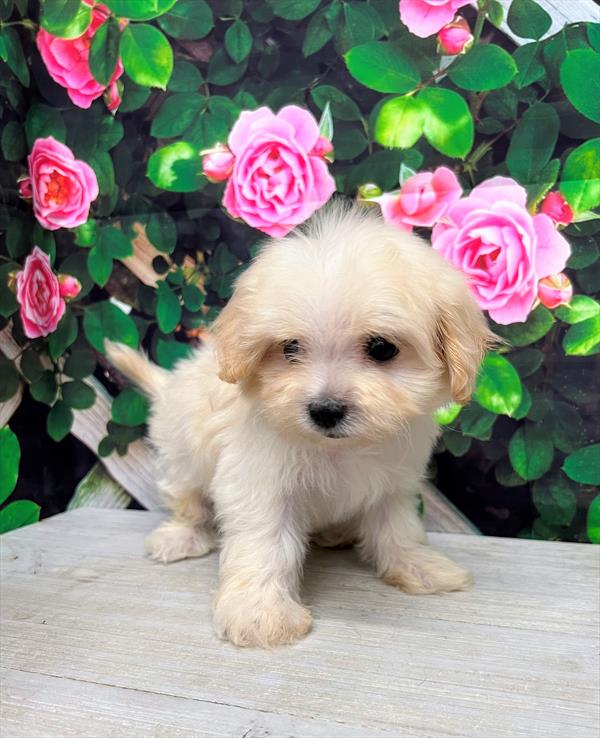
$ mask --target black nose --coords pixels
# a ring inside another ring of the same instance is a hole
[[[347,408],[343,403],[333,399],[328,398],[310,403],[308,408],[310,416],[316,425],[325,429],[330,429],[337,425],[345,416]]]

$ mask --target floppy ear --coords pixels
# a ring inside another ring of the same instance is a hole
[[[481,363],[487,351],[500,341],[488,328],[486,319],[466,285],[454,284],[453,294],[448,296],[449,300],[442,305],[437,324],[438,353],[447,368],[452,398],[457,403],[463,405],[468,403],[474,390],[477,376]]]
[[[257,287],[251,273],[255,267],[251,267],[239,279],[232,297],[212,326],[211,331],[215,339],[217,359],[219,366],[219,378],[228,383],[236,383],[249,377],[254,373],[270,344],[269,338],[261,333],[257,311],[259,297]]]

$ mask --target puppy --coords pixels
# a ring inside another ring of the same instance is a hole
[[[241,646],[270,646],[289,643],[308,633],[312,618],[300,599],[301,574],[308,541],[315,533],[329,543],[357,542],[360,551],[387,583],[414,595],[466,589],[470,582],[470,573],[428,546],[417,508],[418,490],[438,431],[431,413],[447,401],[468,402],[481,360],[493,337],[461,274],[417,237],[385,224],[373,211],[335,204],[280,241],[271,239],[237,282],[233,297],[215,322],[207,345],[167,373],[124,345],[109,344],[109,359],[151,397],[150,438],[156,450],[158,481],[172,517],[147,538],[147,553],[161,563],[205,555],[215,546],[215,530],[220,538],[220,582],[213,609],[217,634]]]

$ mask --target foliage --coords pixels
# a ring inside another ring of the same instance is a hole
[[[210,0],[103,0],[111,15],[91,41],[89,65],[97,84],[107,86],[119,57],[125,70],[117,83],[122,102],[113,116],[100,97],[87,109],[77,108],[46,72],[34,42],[38,26],[66,39],[77,37],[89,23],[89,7],[80,0],[45,0],[38,15],[38,2],[0,0],[0,91],[3,114],[0,225],[3,236],[0,269],[0,314],[22,348],[20,367],[0,356],[0,400],[10,399],[23,379],[34,400],[49,405],[48,434],[57,441],[70,431],[74,411],[89,406],[95,395],[86,380],[103,365],[104,338],[146,348],[155,362],[170,369],[230,297],[233,282],[256,250],[259,233],[227,217],[219,206],[223,186],[208,182],[202,172],[200,152],[225,141],[240,112],[265,105],[276,111],[291,102],[314,112],[331,111],[336,162],[330,167],[339,191],[354,198],[360,186],[370,182],[382,190],[398,188],[400,170],[430,170],[442,163],[456,171],[465,190],[495,175],[510,176],[526,187],[532,211],[550,190],[560,189],[576,216],[563,232],[573,246],[567,272],[575,286],[575,299],[553,311],[539,305],[524,323],[491,327],[508,342],[484,362],[473,403],[464,409],[453,407],[438,416],[446,425],[439,448],[457,456],[467,454],[484,478],[507,487],[527,485],[539,516],[526,536],[599,541],[597,384],[600,337],[598,218],[592,211],[600,205],[600,108],[599,25],[578,23],[542,40],[550,22],[535,0],[513,0],[507,21],[526,43],[515,50],[494,28],[503,18],[499,2],[480,0],[478,12],[463,9],[474,23],[472,50],[441,62],[434,38],[414,37],[399,20],[397,0]],[[52,136],[95,171],[100,191],[85,224],[47,232],[34,221],[28,202],[19,197],[18,178],[28,174],[26,156],[36,139]],[[8,286],[35,244],[48,254],[55,273],[76,277],[81,287],[54,334],[31,341],[25,336],[15,297]],[[126,453],[128,443],[144,434],[147,404],[131,389],[117,396],[100,454]],[[136,279],[123,263],[147,241],[154,250],[155,285]],[[13,501],[0,514],[18,525],[38,514]],[[1,463],[13,465],[6,480],[14,477],[14,441],[10,453]]]

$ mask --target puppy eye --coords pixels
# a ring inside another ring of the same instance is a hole
[[[368,356],[375,361],[380,362],[385,362],[389,361],[398,355],[399,350],[396,346],[380,336],[376,336],[368,339],[368,340],[365,346],[365,350]]]
[[[293,361],[298,353],[300,349],[300,345],[297,339],[286,341],[283,344],[283,353],[285,358],[289,361]]]

